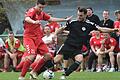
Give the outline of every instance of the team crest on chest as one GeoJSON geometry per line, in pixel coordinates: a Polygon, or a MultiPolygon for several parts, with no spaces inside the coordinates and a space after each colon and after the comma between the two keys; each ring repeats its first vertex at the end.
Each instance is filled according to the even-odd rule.
{"type": "Polygon", "coordinates": [[[82,27],[82,31],[86,31],[86,27],[82,27]]]}

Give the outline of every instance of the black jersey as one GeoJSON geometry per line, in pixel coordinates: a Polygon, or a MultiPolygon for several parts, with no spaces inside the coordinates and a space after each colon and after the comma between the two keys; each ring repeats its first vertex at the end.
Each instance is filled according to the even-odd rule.
{"type": "Polygon", "coordinates": [[[89,42],[89,35],[90,31],[98,29],[96,27],[97,25],[92,22],[91,22],[87,20],[83,22],[81,21],[74,21],[67,25],[66,30],[69,30],[70,32],[68,35],[68,37],[65,42],[64,44],[66,44],[76,47],[80,47],[82,45],[87,43],[88,40],[89,42]]]}
{"type": "Polygon", "coordinates": [[[101,20],[99,26],[104,27],[110,28],[114,28],[114,21],[110,19],[106,20],[108,21],[101,20]]]}
{"type": "Polygon", "coordinates": [[[97,15],[93,14],[93,15],[89,17],[87,15],[87,19],[96,24],[99,25],[100,21],[99,17],[97,15]]]}

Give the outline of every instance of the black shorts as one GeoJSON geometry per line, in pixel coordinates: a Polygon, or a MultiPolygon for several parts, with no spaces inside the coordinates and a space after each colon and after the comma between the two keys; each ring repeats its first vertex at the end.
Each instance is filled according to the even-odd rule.
{"type": "Polygon", "coordinates": [[[59,51],[59,54],[60,52],[63,56],[63,58],[64,60],[68,60],[70,58],[74,58],[76,55],[81,54],[82,54],[81,50],[82,46],[76,47],[72,46],[68,44],[64,44],[59,51]]]}

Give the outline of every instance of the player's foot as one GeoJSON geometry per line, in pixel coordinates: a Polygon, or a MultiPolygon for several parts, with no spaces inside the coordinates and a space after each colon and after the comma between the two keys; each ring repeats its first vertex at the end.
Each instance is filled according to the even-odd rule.
{"type": "Polygon", "coordinates": [[[25,78],[23,77],[19,77],[18,80],[25,80],[25,78]]]}
{"type": "Polygon", "coordinates": [[[118,69],[118,72],[120,72],[120,69],[118,69]]]}
{"type": "Polygon", "coordinates": [[[65,80],[66,78],[65,74],[62,74],[61,78],[60,76],[60,80],[65,80]]]}
{"type": "Polygon", "coordinates": [[[81,68],[80,72],[84,72],[83,68],[82,70],[81,68]]]}
{"type": "Polygon", "coordinates": [[[99,69],[95,72],[102,72],[102,69],[99,69]]]}
{"type": "Polygon", "coordinates": [[[38,80],[38,77],[36,73],[34,72],[30,72],[31,79],[34,79],[38,80]]]}
{"type": "Polygon", "coordinates": [[[115,68],[109,68],[111,69],[107,72],[115,72],[115,68]]]}
{"type": "Polygon", "coordinates": [[[90,71],[92,72],[96,72],[96,68],[94,68],[90,71]]]}

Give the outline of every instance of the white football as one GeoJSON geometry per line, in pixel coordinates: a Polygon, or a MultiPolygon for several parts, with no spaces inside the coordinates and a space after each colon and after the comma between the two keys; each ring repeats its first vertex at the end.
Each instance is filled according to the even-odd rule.
{"type": "Polygon", "coordinates": [[[54,78],[54,72],[50,70],[45,70],[47,71],[43,72],[43,78],[46,80],[48,80],[54,78]]]}

